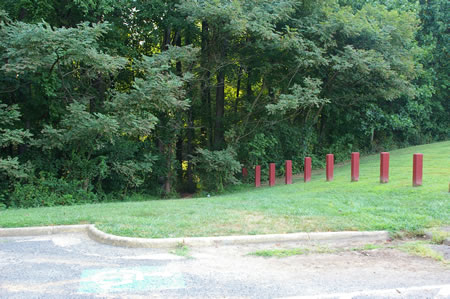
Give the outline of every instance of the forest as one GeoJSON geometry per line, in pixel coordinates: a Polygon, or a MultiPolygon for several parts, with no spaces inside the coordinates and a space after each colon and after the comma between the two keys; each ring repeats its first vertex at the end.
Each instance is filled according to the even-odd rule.
{"type": "Polygon", "coordinates": [[[1,0],[0,5],[0,209],[75,204],[105,201],[122,200],[135,193],[164,198],[172,198],[197,192],[223,192],[228,186],[241,183],[241,167],[248,167],[251,180],[253,166],[261,165],[264,177],[271,162],[276,163],[280,175],[285,159],[292,160],[294,172],[302,173],[304,156],[312,156],[313,168],[323,168],[326,154],[334,153],[337,161],[348,160],[352,150],[365,154],[450,139],[449,62],[449,2],[445,0],[95,0],[1,0]]]}

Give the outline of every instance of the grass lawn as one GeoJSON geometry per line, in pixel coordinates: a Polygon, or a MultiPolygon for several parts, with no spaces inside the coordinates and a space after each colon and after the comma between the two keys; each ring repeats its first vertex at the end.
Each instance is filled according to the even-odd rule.
{"type": "Polygon", "coordinates": [[[450,141],[392,151],[390,159],[390,180],[388,184],[379,184],[379,155],[361,158],[360,182],[350,182],[350,164],[335,168],[334,182],[325,182],[325,175],[323,171],[314,174],[311,182],[306,184],[299,178],[295,179],[293,185],[280,185],[256,189],[250,186],[244,187],[241,191],[219,196],[178,200],[144,200],[135,196],[135,202],[108,203],[77,206],[8,210],[0,211],[0,227],[15,227],[68,224],[93,223],[100,229],[106,232],[124,236],[161,238],[168,237],[284,233],[308,231],[381,230],[416,232],[428,227],[450,225],[450,195],[449,191],[450,171],[450,141]],[[412,153],[424,153],[424,178],[422,187],[412,188],[412,153]]]}

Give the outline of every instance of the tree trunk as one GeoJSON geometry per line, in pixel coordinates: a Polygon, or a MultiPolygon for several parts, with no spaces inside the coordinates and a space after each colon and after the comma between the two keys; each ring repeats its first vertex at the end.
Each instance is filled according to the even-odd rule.
{"type": "Polygon", "coordinates": [[[220,150],[224,148],[225,141],[224,138],[224,126],[223,119],[224,115],[225,93],[224,94],[225,86],[225,75],[224,70],[220,70],[217,75],[216,98],[216,118],[215,122],[214,143],[214,150],[220,150]]]}
{"type": "MultiPolygon", "coordinates": [[[[159,150],[163,157],[165,157],[165,160],[167,171],[166,177],[164,178],[163,189],[166,196],[171,193],[172,189],[171,183],[173,175],[172,163],[173,145],[172,143],[176,142],[174,138],[172,138],[164,144],[161,140],[158,144],[159,150]]],[[[166,51],[171,43],[171,28],[167,27],[164,32],[162,47],[162,51],[166,51]]],[[[169,120],[167,119],[159,118],[162,123],[167,122],[168,124],[169,120]]]]}
{"type": "Polygon", "coordinates": [[[169,27],[165,29],[164,34],[162,46],[162,51],[163,51],[167,50],[170,43],[171,29],[170,27],[169,27]]]}
{"type": "MultiPolygon", "coordinates": [[[[184,140],[183,132],[180,132],[178,138],[176,145],[176,158],[178,162],[177,177],[178,181],[182,183],[183,177],[183,166],[182,168],[183,160],[183,138],[184,140]]],[[[181,35],[180,31],[177,31],[174,38],[175,39],[175,43],[177,47],[181,47],[182,46],[182,42],[181,35]]],[[[177,61],[176,66],[176,74],[181,77],[183,75],[182,72],[182,65],[181,61],[177,61]]]]}
{"type": "Polygon", "coordinates": [[[237,82],[236,93],[236,97],[234,111],[237,114],[239,102],[240,96],[241,83],[242,71],[242,67],[240,67],[239,70],[237,82]]]}
{"type": "Polygon", "coordinates": [[[187,142],[187,161],[188,161],[186,177],[187,179],[187,191],[191,193],[195,192],[195,184],[193,178],[193,167],[191,159],[191,155],[193,154],[193,147],[192,143],[195,137],[194,120],[194,114],[192,106],[191,106],[188,112],[188,121],[187,142]]]}
{"type": "Polygon", "coordinates": [[[206,140],[207,146],[210,150],[212,143],[212,129],[211,102],[211,92],[210,87],[211,77],[211,73],[209,69],[210,52],[209,47],[209,27],[207,22],[203,20],[202,24],[201,45],[201,61],[202,67],[205,71],[204,75],[201,82],[202,103],[203,111],[202,119],[203,119],[202,126],[202,136],[206,136],[206,140]]]}
{"type": "Polygon", "coordinates": [[[90,113],[93,113],[98,111],[100,106],[101,107],[102,107],[104,103],[106,96],[107,86],[104,78],[102,74],[99,74],[95,80],[93,85],[97,92],[96,93],[90,100],[89,103],[89,109],[90,113]]]}
{"type": "Polygon", "coordinates": [[[218,33],[215,40],[218,47],[217,51],[218,57],[217,56],[218,69],[216,77],[217,81],[216,90],[216,109],[214,135],[214,150],[222,150],[225,146],[225,140],[224,135],[225,131],[224,124],[225,100],[225,65],[226,57],[227,39],[218,33]]]}
{"type": "Polygon", "coordinates": [[[248,68],[247,73],[247,82],[246,91],[248,100],[250,100],[250,99],[253,95],[251,81],[251,68],[248,68]]]}
{"type": "MultiPolygon", "coordinates": [[[[187,169],[186,174],[187,186],[186,191],[190,193],[194,193],[196,191],[196,187],[194,182],[193,173],[192,155],[194,150],[193,145],[193,141],[195,138],[194,115],[194,103],[191,103],[187,115],[187,138],[186,151],[187,169]]],[[[190,46],[191,42],[191,32],[188,27],[186,34],[186,39],[185,44],[190,46]]],[[[187,91],[189,98],[194,99],[192,95],[192,86],[188,81],[187,86],[187,91]]]]}
{"type": "Polygon", "coordinates": [[[183,160],[183,134],[179,134],[176,144],[176,159],[178,162],[177,175],[177,179],[181,182],[183,179],[183,166],[182,168],[183,160]]]}
{"type": "Polygon", "coordinates": [[[166,146],[166,166],[168,170],[167,172],[167,176],[164,185],[164,190],[166,195],[170,194],[172,190],[171,188],[172,174],[172,153],[173,149],[172,148],[172,144],[170,144],[166,146]]]}

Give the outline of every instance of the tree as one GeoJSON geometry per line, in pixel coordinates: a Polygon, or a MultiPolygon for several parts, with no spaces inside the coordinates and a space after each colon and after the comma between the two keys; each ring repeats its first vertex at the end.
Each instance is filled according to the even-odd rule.
{"type": "Polygon", "coordinates": [[[27,130],[14,128],[15,123],[19,121],[21,116],[17,105],[9,106],[0,102],[0,148],[2,151],[2,155],[0,155],[0,206],[7,204],[7,194],[11,189],[12,185],[15,181],[27,178],[31,169],[30,165],[21,163],[17,157],[11,157],[18,145],[24,144],[29,142],[32,136],[32,134],[27,130]],[[10,155],[3,153],[4,149],[9,149],[10,155]]]}

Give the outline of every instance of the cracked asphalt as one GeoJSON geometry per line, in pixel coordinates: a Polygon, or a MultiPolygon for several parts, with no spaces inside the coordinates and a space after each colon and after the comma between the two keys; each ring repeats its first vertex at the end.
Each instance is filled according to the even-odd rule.
{"type": "Polygon", "coordinates": [[[268,258],[249,256],[248,253],[264,248],[305,247],[300,244],[277,244],[212,247],[191,249],[186,256],[178,256],[167,250],[122,248],[96,243],[83,234],[62,234],[58,235],[31,237],[10,237],[0,238],[0,298],[281,298],[286,297],[305,298],[309,296],[319,298],[450,298],[450,268],[434,260],[412,256],[394,249],[379,249],[368,251],[346,251],[335,253],[302,255],[285,258],[268,258]]]}

